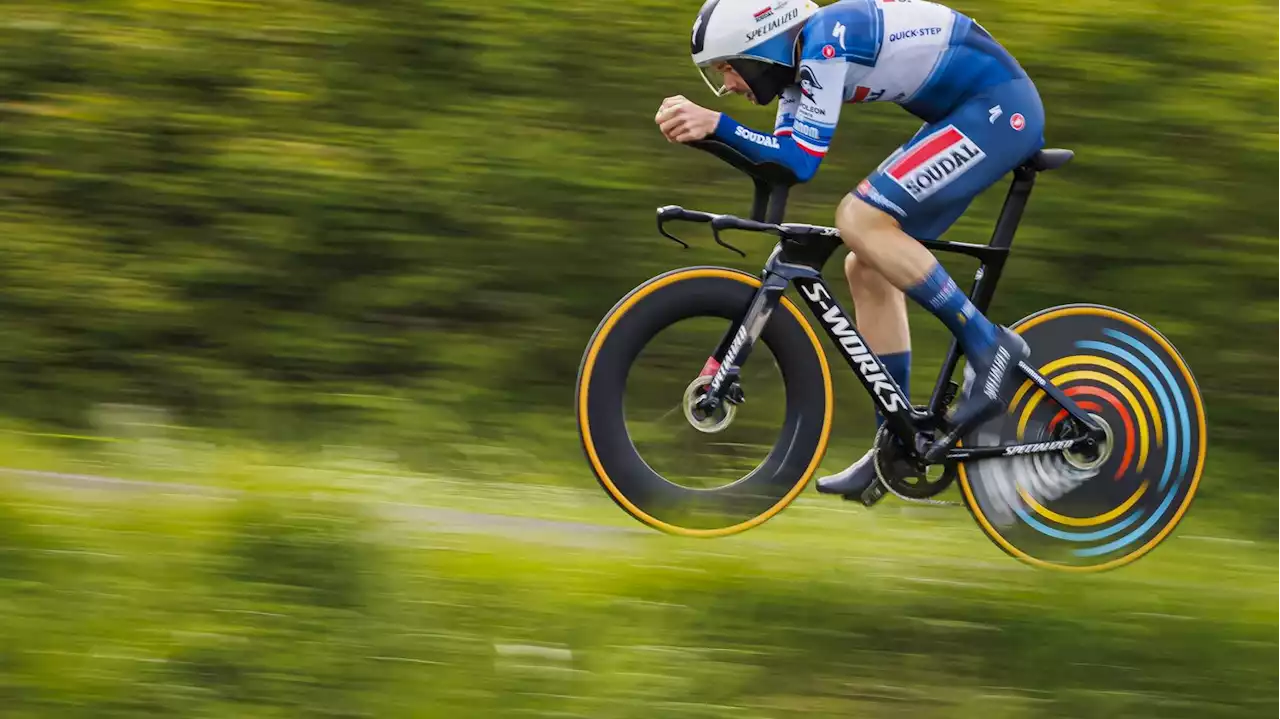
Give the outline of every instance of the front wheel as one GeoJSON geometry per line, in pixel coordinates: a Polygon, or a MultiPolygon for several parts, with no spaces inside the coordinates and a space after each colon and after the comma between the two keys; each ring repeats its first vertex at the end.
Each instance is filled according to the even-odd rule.
{"type": "Polygon", "coordinates": [[[762,281],[748,274],[726,268],[696,267],[672,271],[647,281],[619,301],[602,320],[587,345],[577,378],[576,401],[578,429],[588,462],[603,490],[628,514],[652,528],[683,536],[712,537],[737,533],[760,524],[784,509],[806,485],[825,453],[832,419],[832,386],[828,364],[817,337],[791,300],[782,297],[743,368],[742,383],[747,401],[733,415],[705,419],[686,412],[692,394],[702,390],[697,371],[728,328],[745,314],[762,281]],[[697,484],[672,478],[681,469],[703,462],[706,453],[690,441],[709,437],[738,453],[759,447],[763,459],[720,464],[732,474],[723,482],[697,484]],[[655,369],[643,370],[637,362],[659,335],[669,337],[677,325],[697,330],[683,333],[684,358],[662,362],[655,369]],[[672,407],[660,416],[673,423],[660,430],[647,430],[626,414],[648,405],[672,407]],[[754,373],[780,375],[781,389],[772,394],[753,384],[754,373]],[[730,441],[724,439],[731,423],[745,434],[730,441]],[[661,449],[643,458],[636,442],[661,449]],[[750,410],[757,413],[755,421],[742,417],[750,410]]]}

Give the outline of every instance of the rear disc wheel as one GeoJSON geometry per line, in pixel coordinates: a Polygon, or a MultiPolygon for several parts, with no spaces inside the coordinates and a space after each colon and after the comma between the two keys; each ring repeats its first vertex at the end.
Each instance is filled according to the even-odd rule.
{"type": "MultiPolygon", "coordinates": [[[[1120,567],[1143,556],[1168,537],[1190,505],[1202,475],[1206,451],[1205,413],[1201,393],[1185,361],[1168,340],[1149,324],[1129,313],[1102,305],[1082,304],[1055,307],[1030,315],[1011,326],[1031,347],[1030,363],[1102,426],[1105,437],[1094,448],[961,462],[959,476],[963,500],[988,537],[1010,555],[1035,566],[1068,571],[1097,571],[1120,567]]],[[[1050,441],[1084,435],[1084,428],[1061,407],[1027,379],[1014,395],[1005,414],[985,422],[963,439],[963,446],[990,446],[1004,443],[1050,441]]]]}

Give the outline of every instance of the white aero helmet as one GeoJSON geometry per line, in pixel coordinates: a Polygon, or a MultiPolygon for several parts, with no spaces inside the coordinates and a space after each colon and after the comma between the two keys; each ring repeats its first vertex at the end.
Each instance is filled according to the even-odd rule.
{"type": "Polygon", "coordinates": [[[786,87],[795,82],[796,42],[805,22],[820,7],[810,0],[706,0],[694,21],[691,38],[692,59],[710,88],[719,96],[728,94],[721,77],[712,66],[719,62],[726,62],[743,77],[759,105],[768,104],[786,87]]]}

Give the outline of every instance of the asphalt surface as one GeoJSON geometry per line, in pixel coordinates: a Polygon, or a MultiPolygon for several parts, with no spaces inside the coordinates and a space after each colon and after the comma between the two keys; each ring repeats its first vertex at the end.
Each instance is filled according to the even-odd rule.
{"type": "MultiPolygon", "coordinates": [[[[627,538],[654,532],[641,527],[626,527],[490,513],[395,502],[376,501],[367,503],[376,507],[384,517],[452,533],[504,536],[523,541],[537,541],[569,546],[598,547],[602,540],[627,538]]],[[[149,496],[172,496],[232,500],[247,495],[241,490],[186,483],[160,482],[97,475],[8,468],[0,468],[0,477],[30,490],[68,492],[94,491],[149,496]]]]}

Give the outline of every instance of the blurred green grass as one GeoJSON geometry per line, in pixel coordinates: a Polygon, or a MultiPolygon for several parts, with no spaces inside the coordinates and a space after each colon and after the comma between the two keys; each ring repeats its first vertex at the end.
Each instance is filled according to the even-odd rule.
{"type": "Polygon", "coordinates": [[[896,717],[1270,717],[1276,712],[1276,543],[1238,538],[1193,509],[1169,541],[1133,566],[1096,576],[1064,576],[1024,567],[991,545],[963,510],[911,507],[891,500],[871,511],[809,494],[753,532],[717,540],[688,540],[653,533],[627,518],[594,486],[517,484],[415,473],[376,453],[346,447],[308,458],[174,445],[166,455],[155,446],[105,454],[56,452],[8,434],[3,452],[30,469],[0,474],[0,702],[6,717],[156,716],[213,717],[426,717],[471,716],[696,717],[855,716],[896,717]],[[131,480],[37,474],[37,465],[131,480]]]}

